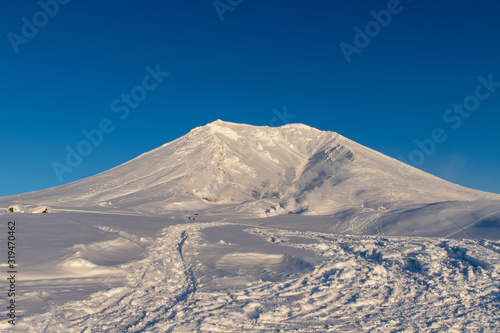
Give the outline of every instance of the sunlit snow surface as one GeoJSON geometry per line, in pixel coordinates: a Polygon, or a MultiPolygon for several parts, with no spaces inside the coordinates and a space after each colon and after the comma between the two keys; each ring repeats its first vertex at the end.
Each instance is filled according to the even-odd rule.
{"type": "MultiPolygon", "coordinates": [[[[322,132],[303,125],[289,125],[276,129],[218,122],[191,131],[188,135],[100,175],[53,189],[0,199],[0,233],[7,236],[7,221],[16,220],[18,273],[16,305],[19,320],[14,328],[7,324],[7,317],[0,321],[0,330],[31,332],[301,332],[377,331],[382,332],[500,331],[500,196],[463,188],[411,168],[331,132],[322,132]],[[11,205],[18,205],[21,212],[5,213],[11,205]],[[50,207],[49,214],[41,214],[41,207],[50,207]]],[[[6,272],[6,258],[1,258],[2,268],[6,272]]],[[[0,306],[5,309],[7,299],[2,297],[0,306]]]]}

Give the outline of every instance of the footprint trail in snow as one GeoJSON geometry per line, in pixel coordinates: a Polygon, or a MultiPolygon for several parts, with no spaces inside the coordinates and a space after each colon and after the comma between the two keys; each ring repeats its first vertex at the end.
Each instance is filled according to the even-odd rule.
{"type": "Polygon", "coordinates": [[[33,332],[236,332],[300,332],[321,331],[325,332],[370,330],[384,332],[395,330],[421,331],[466,330],[500,331],[500,242],[427,238],[350,236],[257,227],[250,227],[244,231],[250,236],[257,236],[275,246],[281,246],[283,250],[293,248],[311,251],[313,259],[309,270],[290,271],[277,281],[254,280],[246,286],[223,289],[217,289],[203,283],[204,265],[197,256],[205,241],[200,231],[208,227],[222,230],[230,223],[215,222],[209,223],[175,225],[165,229],[150,248],[146,258],[123,266],[127,273],[125,286],[92,294],[88,300],[70,302],[53,308],[49,312],[26,318],[20,328],[33,332]]]}

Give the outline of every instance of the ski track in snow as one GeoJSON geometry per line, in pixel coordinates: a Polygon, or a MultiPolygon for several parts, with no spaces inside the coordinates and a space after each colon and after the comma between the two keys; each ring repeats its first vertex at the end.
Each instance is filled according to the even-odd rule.
{"type": "Polygon", "coordinates": [[[202,284],[203,266],[196,258],[203,240],[200,231],[208,227],[222,227],[232,223],[220,222],[175,225],[165,229],[150,248],[146,258],[122,266],[127,272],[125,285],[92,294],[88,299],[54,306],[49,312],[26,318],[18,326],[22,331],[37,332],[310,332],[366,331],[385,332],[399,331],[412,332],[469,331],[500,332],[500,241],[453,240],[436,238],[365,236],[351,236],[250,226],[245,231],[283,248],[292,247],[310,251],[314,256],[308,260],[314,266],[306,272],[293,272],[278,281],[254,281],[245,288],[214,290],[202,284]]]}
{"type": "MultiPolygon", "coordinates": [[[[178,225],[166,228],[155,242],[146,258],[123,267],[127,272],[126,285],[93,294],[88,300],[72,302],[54,308],[45,314],[37,315],[25,319],[26,329],[31,332],[133,332],[154,331],[169,332],[169,326],[173,326],[185,311],[185,307],[190,304],[192,296],[196,289],[196,282],[191,272],[191,267],[183,259],[183,248],[186,244],[190,234],[204,225],[178,225]]],[[[219,223],[210,223],[215,226],[219,223]]]]}

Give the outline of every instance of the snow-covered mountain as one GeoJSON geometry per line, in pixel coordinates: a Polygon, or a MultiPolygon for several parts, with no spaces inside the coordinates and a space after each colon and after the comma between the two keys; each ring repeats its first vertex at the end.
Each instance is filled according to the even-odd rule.
{"type": "Polygon", "coordinates": [[[0,331],[25,332],[307,332],[406,331],[410,332],[473,331],[496,332],[500,331],[500,196],[455,185],[401,163],[332,132],[325,132],[296,123],[276,128],[260,127],[215,121],[113,169],[77,182],[41,191],[0,198],[0,234],[14,236],[15,263],[13,268],[5,255],[0,267],[15,269],[17,275],[8,281],[16,296],[0,298],[0,307],[6,309],[15,300],[16,325],[0,320],[0,331]]]}
{"type": "Polygon", "coordinates": [[[350,209],[394,210],[416,204],[485,199],[499,199],[500,196],[472,190],[444,181],[356,143],[334,132],[321,131],[301,124],[291,124],[276,128],[231,123],[218,120],[205,126],[195,128],[186,135],[101,174],[66,185],[37,192],[4,198],[0,204],[47,205],[55,209],[72,207],[85,208],[106,207],[111,210],[119,208],[150,214],[167,214],[173,211],[199,210],[218,211],[233,211],[262,217],[292,213],[311,215],[333,214],[350,209]]]}

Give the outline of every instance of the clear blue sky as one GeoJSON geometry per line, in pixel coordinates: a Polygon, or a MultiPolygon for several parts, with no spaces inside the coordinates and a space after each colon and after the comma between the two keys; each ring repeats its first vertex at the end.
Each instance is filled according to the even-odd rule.
{"type": "Polygon", "coordinates": [[[435,151],[419,163],[418,167],[447,180],[477,189],[500,193],[500,88],[478,88],[483,100],[474,105],[479,75],[500,82],[500,4],[496,1],[456,1],[404,0],[398,5],[393,1],[276,1],[220,0],[217,13],[212,1],[125,1],[115,2],[62,0],[57,12],[53,5],[47,7],[52,16],[43,14],[37,1],[8,1],[0,11],[1,41],[0,162],[0,196],[42,189],[81,179],[109,169],[185,134],[191,129],[217,119],[259,125],[281,125],[285,122],[273,113],[274,108],[295,116],[284,121],[303,123],[324,130],[331,130],[392,157],[408,159],[418,147],[414,140],[430,140],[434,129],[441,128],[448,140],[436,144],[435,151]],[[81,131],[96,129],[106,117],[114,130],[104,134],[101,143],[92,147],[92,152],[59,178],[53,170],[54,160],[64,165],[68,146],[74,149],[86,138],[81,131]],[[368,25],[372,37],[368,45],[358,36],[358,47],[347,62],[340,46],[342,42],[355,47],[356,26],[363,32],[368,25]],[[446,110],[466,100],[477,110],[464,117],[446,110]],[[145,80],[150,92],[142,86],[149,65],[153,72],[157,65],[170,76],[145,80]],[[372,11],[379,12],[390,7],[391,21],[381,13],[385,27],[373,23],[372,11]],[[128,105],[120,98],[134,90],[135,96],[143,101],[128,105]],[[28,27],[35,21],[39,26],[36,33],[28,27]]]}

